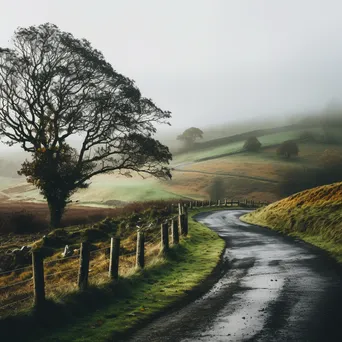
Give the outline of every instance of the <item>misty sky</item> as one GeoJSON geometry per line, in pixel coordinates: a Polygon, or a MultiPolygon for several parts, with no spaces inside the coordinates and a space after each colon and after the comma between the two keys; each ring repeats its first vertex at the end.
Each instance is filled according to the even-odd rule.
{"type": "Polygon", "coordinates": [[[172,125],[175,129],[190,126],[202,127],[208,124],[224,123],[236,120],[246,120],[260,116],[282,115],[287,112],[303,111],[323,107],[331,98],[340,99],[342,94],[342,37],[342,1],[286,0],[135,0],[98,0],[94,1],[62,0],[0,0],[1,9],[0,32],[0,46],[7,47],[15,29],[19,26],[37,25],[47,22],[55,23],[62,30],[72,32],[75,37],[88,39],[94,47],[100,50],[117,71],[135,80],[143,95],[152,98],[160,107],[173,112],[172,125]]]}

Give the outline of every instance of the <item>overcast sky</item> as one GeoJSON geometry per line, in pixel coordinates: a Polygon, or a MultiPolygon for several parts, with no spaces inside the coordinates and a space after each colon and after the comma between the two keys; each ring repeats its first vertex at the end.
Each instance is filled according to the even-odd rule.
{"type": "Polygon", "coordinates": [[[82,0],[0,0],[1,15],[0,26],[0,46],[7,47],[16,28],[52,22],[63,30],[73,33],[75,37],[88,39],[94,47],[100,50],[117,71],[135,80],[143,95],[152,98],[161,108],[172,111],[173,118],[171,122],[174,128],[224,123],[237,120],[247,120],[260,116],[284,115],[283,113],[308,110],[323,106],[332,98],[340,99],[342,94],[342,5],[342,1],[288,0],[102,0],[91,1],[82,0]]]}

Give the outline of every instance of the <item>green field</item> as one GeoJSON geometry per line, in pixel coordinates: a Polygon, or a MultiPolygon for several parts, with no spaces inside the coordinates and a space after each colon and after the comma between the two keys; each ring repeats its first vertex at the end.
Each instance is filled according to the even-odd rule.
{"type": "MultiPolygon", "coordinates": [[[[112,175],[100,175],[93,178],[90,187],[85,190],[80,190],[72,196],[72,201],[77,201],[78,205],[87,205],[101,207],[114,206],[121,202],[126,202],[189,197],[196,199],[203,199],[208,198],[207,188],[216,174],[228,177],[226,184],[227,188],[226,197],[232,197],[245,198],[251,195],[251,199],[273,201],[271,200],[279,199],[275,193],[275,189],[262,183],[258,184],[258,180],[267,179],[277,181],[288,168],[301,167],[316,167],[319,156],[327,149],[342,150],[342,144],[326,144],[314,142],[310,143],[299,142],[299,156],[287,160],[277,156],[275,146],[285,140],[298,138],[304,128],[289,131],[270,134],[259,137],[263,147],[259,153],[240,152],[245,141],[241,141],[215,147],[176,155],[171,163],[171,167],[177,166],[178,171],[173,172],[173,177],[171,181],[161,181],[151,178],[143,180],[139,177],[129,178],[112,175]],[[202,162],[194,162],[202,158],[212,158],[202,162]],[[231,155],[214,158],[220,155],[230,153],[231,155]],[[180,169],[187,170],[187,174],[181,173],[180,169]],[[241,179],[230,177],[233,176],[242,176],[241,179]],[[205,177],[197,172],[207,173],[205,177]],[[189,171],[195,172],[189,175],[189,171]]],[[[45,202],[38,190],[28,184],[23,180],[3,178],[0,187],[2,199],[21,200],[36,202],[45,202]]],[[[320,128],[311,128],[307,130],[318,134],[323,133],[320,128]]]]}
{"type": "MultiPolygon", "coordinates": [[[[143,201],[178,198],[182,197],[181,195],[165,190],[162,182],[156,179],[143,179],[136,177],[131,179],[124,177],[119,178],[114,175],[101,175],[93,178],[89,189],[81,189],[70,198],[74,201],[79,201],[80,206],[81,205],[104,206],[111,201],[116,200],[124,202],[143,201]]],[[[2,184],[4,194],[14,201],[23,200],[39,203],[40,202],[45,202],[43,196],[39,194],[39,190],[21,180],[20,182],[6,179],[2,184]]]]}
{"type": "MultiPolygon", "coordinates": [[[[172,162],[172,166],[187,162],[193,162],[199,159],[218,156],[223,154],[234,153],[241,151],[244,143],[244,141],[236,142],[220,146],[197,151],[190,152],[177,155],[172,162]]],[[[277,144],[279,144],[283,141],[293,139],[297,139],[300,133],[304,129],[296,129],[290,131],[265,135],[258,138],[261,143],[263,148],[277,144]]],[[[317,128],[313,128],[309,130],[316,133],[321,133],[321,129],[317,128]]]]}

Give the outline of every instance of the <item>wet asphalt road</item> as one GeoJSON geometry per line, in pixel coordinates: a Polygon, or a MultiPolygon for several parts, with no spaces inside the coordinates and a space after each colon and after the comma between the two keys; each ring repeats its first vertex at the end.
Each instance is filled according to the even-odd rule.
{"type": "Polygon", "coordinates": [[[317,249],[299,241],[294,241],[275,232],[243,223],[238,218],[244,211],[221,211],[208,214],[202,214],[196,219],[215,231],[226,241],[227,245],[224,256],[225,266],[220,279],[207,294],[180,310],[160,318],[136,333],[129,341],[172,342],[247,341],[342,341],[342,269],[317,249]]]}

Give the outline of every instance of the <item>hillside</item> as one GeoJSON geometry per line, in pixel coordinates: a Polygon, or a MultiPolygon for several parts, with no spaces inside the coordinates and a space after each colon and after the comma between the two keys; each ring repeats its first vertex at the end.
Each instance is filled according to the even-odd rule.
{"type": "MultiPolygon", "coordinates": [[[[271,122],[267,123],[262,121],[258,124],[244,123],[227,126],[205,128],[205,138],[198,145],[201,149],[186,152],[179,154],[174,154],[171,163],[173,178],[169,181],[162,181],[150,178],[144,180],[138,176],[131,179],[115,174],[95,176],[91,181],[90,189],[80,190],[72,196],[72,200],[79,205],[110,207],[126,202],[178,198],[182,197],[200,200],[209,198],[208,188],[217,177],[221,178],[224,184],[224,197],[235,199],[246,199],[268,201],[276,201],[288,195],[279,193],[278,186],[288,171],[318,168],[317,162],[326,149],[332,149],[342,153],[342,137],[339,124],[328,129],[329,136],[334,138],[332,143],[322,139],[328,130],[317,121],[307,119],[303,122],[271,128],[271,122]],[[282,141],[293,139],[298,142],[300,152],[298,157],[289,159],[279,158],[276,153],[276,148],[282,141]],[[258,153],[248,152],[242,150],[245,138],[253,133],[257,135],[262,147],[258,153]],[[316,140],[306,141],[301,138],[302,132],[311,132],[316,140]]],[[[25,177],[18,177],[17,172],[22,161],[29,156],[19,149],[7,148],[2,151],[2,157],[0,161],[0,198],[1,202],[14,201],[22,201],[40,203],[45,202],[37,189],[25,182],[25,177]]],[[[162,136],[165,143],[175,131],[171,130],[168,135],[162,136]]]]}
{"type": "Polygon", "coordinates": [[[312,244],[322,248],[328,251],[338,260],[342,263],[342,182],[319,187],[301,192],[245,215],[241,219],[246,222],[268,227],[300,238],[312,244]]]}

